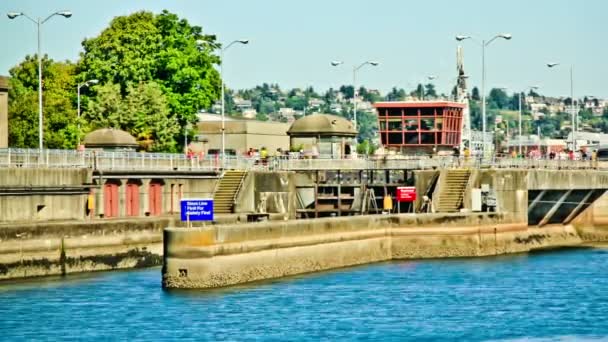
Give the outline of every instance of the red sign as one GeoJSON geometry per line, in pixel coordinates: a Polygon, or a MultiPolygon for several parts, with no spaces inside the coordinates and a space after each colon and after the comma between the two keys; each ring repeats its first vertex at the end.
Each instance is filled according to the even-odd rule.
{"type": "Polygon", "coordinates": [[[416,200],[416,188],[414,187],[397,187],[396,197],[398,202],[412,202],[416,200]]]}

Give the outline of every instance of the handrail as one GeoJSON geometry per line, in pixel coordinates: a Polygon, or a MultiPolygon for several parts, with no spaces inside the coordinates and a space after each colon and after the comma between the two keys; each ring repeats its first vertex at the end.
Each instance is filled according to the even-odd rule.
{"type": "Polygon", "coordinates": [[[537,158],[522,158],[500,157],[488,159],[455,157],[449,156],[402,156],[398,155],[374,156],[362,156],[342,158],[334,158],[327,156],[301,158],[298,154],[270,157],[264,163],[257,156],[227,156],[224,168],[220,163],[220,159],[213,155],[207,156],[164,153],[153,153],[87,150],[83,151],[64,150],[11,149],[0,149],[0,168],[20,167],[25,168],[86,168],[103,171],[144,171],[148,170],[163,171],[210,171],[217,172],[225,169],[258,170],[296,171],[317,170],[351,170],[374,169],[439,169],[459,167],[482,168],[559,169],[593,169],[608,170],[608,162],[602,161],[537,158]]]}

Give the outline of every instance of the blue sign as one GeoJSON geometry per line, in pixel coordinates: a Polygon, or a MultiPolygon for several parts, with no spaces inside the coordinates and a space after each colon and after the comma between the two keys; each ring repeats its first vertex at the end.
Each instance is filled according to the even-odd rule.
{"type": "Polygon", "coordinates": [[[213,199],[182,199],[180,203],[181,213],[181,221],[213,221],[214,216],[213,203],[213,199]]]}

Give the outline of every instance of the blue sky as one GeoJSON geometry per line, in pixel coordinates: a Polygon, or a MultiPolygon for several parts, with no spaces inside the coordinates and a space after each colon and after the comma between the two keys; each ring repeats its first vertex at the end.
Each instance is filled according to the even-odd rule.
{"type": "MultiPolygon", "coordinates": [[[[236,46],[228,51],[225,63],[225,78],[228,86],[235,88],[250,87],[263,82],[278,83],[283,87],[302,87],[310,85],[321,90],[352,82],[352,66],[370,59],[379,61],[381,66],[362,69],[357,76],[360,84],[385,91],[394,85],[409,89],[428,75],[437,75],[436,86],[443,92],[449,92],[455,77],[456,34],[468,34],[484,40],[502,32],[514,34],[511,41],[496,41],[486,50],[488,87],[506,87],[511,92],[533,85],[541,85],[541,92],[554,96],[569,95],[569,65],[574,64],[575,94],[608,97],[608,47],[606,43],[608,0],[513,0],[509,1],[471,0],[452,1],[360,0],[146,0],[1,0],[0,5],[0,38],[3,48],[0,58],[0,74],[5,74],[26,55],[36,51],[36,33],[34,24],[22,18],[10,21],[4,14],[9,11],[23,11],[34,17],[47,15],[57,10],[68,9],[75,13],[71,19],[56,17],[43,26],[43,51],[55,59],[76,59],[81,49],[81,39],[98,35],[113,17],[144,9],[155,12],[167,9],[202,27],[205,33],[216,34],[222,42],[246,37],[252,41],[249,46],[236,46]],[[549,61],[560,61],[563,65],[557,69],[547,69],[544,64],[549,61]],[[337,68],[329,66],[331,60],[343,60],[345,64],[337,68]]],[[[472,84],[480,85],[481,49],[470,41],[465,43],[465,68],[472,84]]]]}

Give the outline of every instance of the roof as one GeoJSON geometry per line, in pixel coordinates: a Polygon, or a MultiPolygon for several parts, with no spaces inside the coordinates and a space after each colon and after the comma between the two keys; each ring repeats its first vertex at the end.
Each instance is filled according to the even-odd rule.
{"type": "Polygon", "coordinates": [[[374,105],[375,108],[417,108],[440,107],[455,107],[462,108],[466,107],[464,103],[448,101],[390,101],[388,102],[376,102],[374,105]]]}
{"type": "Polygon", "coordinates": [[[340,136],[357,136],[357,131],[349,120],[342,117],[326,114],[313,114],[301,118],[295,121],[288,130],[287,134],[296,136],[301,135],[317,135],[340,136]]]}
{"type": "MultiPolygon", "coordinates": [[[[265,121],[267,122],[252,120],[235,120],[233,121],[226,121],[224,124],[226,134],[250,134],[273,135],[285,136],[290,124],[277,122],[265,121]]],[[[209,134],[221,134],[221,121],[206,121],[197,123],[198,134],[202,135],[209,134]]]]}
{"type": "Polygon", "coordinates": [[[87,134],[84,138],[84,146],[91,148],[116,147],[137,147],[138,144],[134,137],[128,133],[122,130],[110,128],[103,128],[91,132],[87,134]]]}
{"type": "MultiPolygon", "coordinates": [[[[201,121],[222,121],[222,117],[220,114],[206,113],[202,113],[202,112],[197,114],[198,120],[201,121]]],[[[224,121],[234,121],[235,119],[225,114],[224,121]]]]}
{"type": "Polygon", "coordinates": [[[7,91],[9,87],[9,78],[6,76],[0,76],[0,90],[3,91],[7,91]]]}

